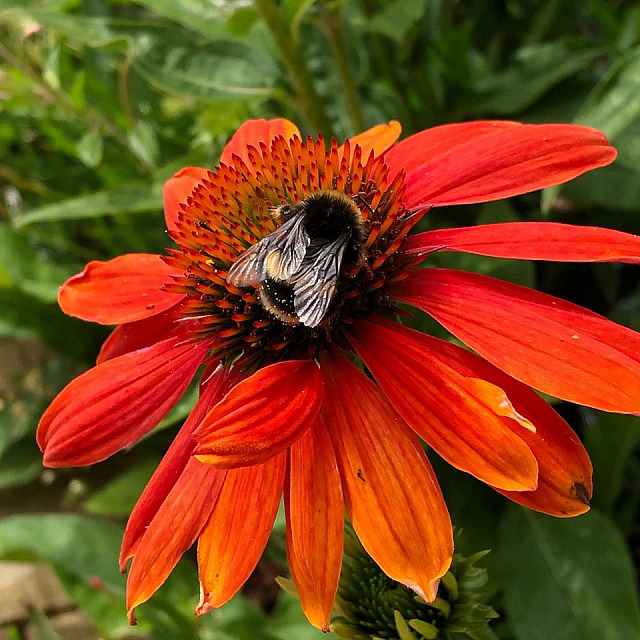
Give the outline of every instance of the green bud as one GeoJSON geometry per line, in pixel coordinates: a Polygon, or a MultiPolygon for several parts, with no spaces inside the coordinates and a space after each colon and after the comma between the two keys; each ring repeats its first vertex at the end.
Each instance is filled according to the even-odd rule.
{"type": "Polygon", "coordinates": [[[330,628],[333,633],[344,640],[491,640],[496,638],[488,626],[488,621],[498,616],[492,608],[483,603],[482,590],[487,581],[487,571],[474,564],[488,552],[482,552],[466,559],[458,554],[454,555],[452,566],[442,579],[435,602],[427,603],[408,588],[386,576],[362,548],[352,529],[348,528],[345,537],[345,556],[336,604],[337,615],[331,621],[330,628]]]}

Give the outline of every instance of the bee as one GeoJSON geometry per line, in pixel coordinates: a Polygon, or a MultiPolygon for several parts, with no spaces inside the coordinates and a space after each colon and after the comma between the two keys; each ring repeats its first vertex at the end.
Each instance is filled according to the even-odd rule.
{"type": "Polygon", "coordinates": [[[328,190],[317,192],[292,205],[286,204],[277,208],[273,214],[281,224],[277,229],[263,238],[240,255],[227,273],[227,282],[237,287],[259,286],[260,301],[269,312],[285,323],[316,327],[325,319],[336,293],[341,275],[353,266],[363,261],[365,233],[363,217],[353,200],[343,193],[328,190]]]}

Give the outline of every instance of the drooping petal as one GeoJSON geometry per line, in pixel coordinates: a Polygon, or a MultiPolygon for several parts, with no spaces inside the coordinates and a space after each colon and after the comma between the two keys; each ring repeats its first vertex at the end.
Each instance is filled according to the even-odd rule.
{"type": "Polygon", "coordinates": [[[312,360],[293,360],[276,363],[262,368],[232,389],[208,414],[197,429],[194,435],[198,443],[195,454],[199,460],[213,466],[228,468],[251,465],[263,462],[285,449],[307,429],[316,417],[322,401],[322,379],[317,367],[312,360]]]}
{"type": "MultiPolygon", "coordinates": [[[[383,154],[396,142],[400,135],[402,130],[400,122],[393,120],[385,124],[379,124],[349,139],[352,149],[355,144],[361,148],[362,154],[362,158],[366,161],[372,151],[376,157],[383,154]]],[[[344,145],[337,151],[341,155],[344,145]]]]}
{"type": "Polygon", "coordinates": [[[207,341],[189,342],[173,338],[143,349],[120,356],[96,366],[75,379],[59,393],[40,420],[37,437],[39,445],[44,454],[44,464],[51,467],[82,466],[99,462],[136,441],[155,426],[169,411],[185,390],[209,348],[207,341]]]}
{"type": "Polygon", "coordinates": [[[168,231],[173,232],[177,232],[176,222],[178,215],[181,210],[180,205],[186,203],[187,197],[191,195],[196,186],[204,180],[208,178],[210,173],[207,169],[200,167],[187,167],[180,170],[163,184],[163,197],[165,220],[168,231]]]}
{"type": "Polygon", "coordinates": [[[175,336],[187,336],[190,321],[177,321],[179,317],[177,313],[180,303],[163,312],[139,321],[125,323],[116,327],[103,344],[98,355],[96,363],[100,364],[118,356],[147,347],[175,336]]]}
{"type": "Polygon", "coordinates": [[[548,222],[513,222],[429,231],[411,236],[408,240],[407,251],[417,253],[428,252],[438,249],[482,255],[491,257],[574,262],[617,262],[640,263],[640,237],[611,229],[588,227],[548,222]]]}
{"type": "Polygon", "coordinates": [[[499,130],[522,126],[521,123],[510,121],[492,121],[488,120],[439,125],[422,131],[406,138],[395,145],[385,155],[385,163],[389,168],[389,181],[391,181],[400,170],[412,174],[430,162],[435,158],[459,145],[481,137],[496,134],[499,130]]]}
{"type": "Polygon", "coordinates": [[[220,400],[237,381],[236,372],[225,368],[219,368],[215,375],[211,376],[201,388],[200,396],[189,416],[178,433],[141,494],[128,520],[121,547],[120,560],[120,567],[123,572],[127,562],[135,553],[139,543],[147,528],[183,472],[195,448],[193,432],[209,410],[220,400]]]}
{"type": "Polygon", "coordinates": [[[567,423],[534,391],[498,369],[482,358],[453,344],[432,338],[431,340],[447,363],[461,374],[468,377],[483,380],[504,389],[515,411],[531,423],[535,430],[524,429],[515,421],[507,421],[507,425],[523,439],[535,455],[539,467],[538,488],[533,491],[510,492],[498,490],[511,499],[530,508],[552,515],[562,517],[578,515],[588,510],[588,503],[592,490],[592,466],[585,448],[567,423]]]}
{"type": "Polygon", "coordinates": [[[185,468],[160,507],[140,541],[132,562],[127,581],[127,609],[130,622],[135,623],[134,609],[150,598],[166,579],[182,556],[193,544],[208,520],[222,489],[226,474],[225,470],[213,469],[190,457],[185,468]]]}
{"type": "Polygon", "coordinates": [[[395,323],[379,321],[375,322],[360,320],[357,329],[350,336],[350,340],[394,408],[412,429],[452,465],[493,486],[508,490],[519,491],[536,489],[538,469],[535,457],[521,436],[530,428],[517,413],[510,409],[510,400],[503,389],[460,373],[448,362],[436,339],[395,323]]]}
{"type": "Polygon", "coordinates": [[[411,588],[428,601],[434,601],[439,581],[450,565],[453,548],[451,523],[437,480],[416,438],[388,404],[377,387],[341,354],[335,352],[321,357],[321,369],[325,382],[325,398],[322,415],[333,445],[342,480],[346,504],[353,527],[364,547],[387,575],[411,588]]]}
{"type": "Polygon", "coordinates": [[[290,448],[288,481],[285,485],[285,503],[287,526],[287,554],[288,562],[302,607],[309,621],[315,626],[327,631],[338,586],[343,553],[344,504],[340,477],[332,444],[319,416],[314,423],[290,448]]]}
{"type": "Polygon", "coordinates": [[[287,141],[296,136],[301,137],[298,127],[287,119],[281,118],[269,119],[271,120],[262,119],[248,120],[238,129],[227,144],[221,155],[220,162],[229,165],[233,165],[233,156],[238,155],[248,167],[252,166],[248,156],[247,147],[252,146],[258,148],[260,143],[264,143],[269,147],[274,138],[281,136],[287,141]]]}
{"type": "Polygon", "coordinates": [[[261,465],[229,470],[215,509],[200,536],[198,544],[198,562],[201,591],[200,601],[195,611],[198,616],[227,602],[242,586],[256,566],[265,547],[276,516],[283,488],[287,454],[283,452],[261,465]]]}
{"type": "Polygon", "coordinates": [[[147,318],[167,310],[181,299],[180,295],[164,291],[163,286],[170,283],[175,270],[164,263],[158,255],[150,254],[127,254],[105,262],[97,261],[89,262],[82,272],[69,278],[59,289],[58,301],[61,308],[66,314],[80,318],[87,321],[110,325],[131,322],[147,318]]]}
{"type": "MultiPolygon", "coordinates": [[[[508,126],[498,126],[492,134],[474,136],[464,141],[457,140],[439,155],[433,155],[423,164],[416,163],[411,157],[407,159],[406,191],[403,200],[409,210],[433,206],[486,202],[533,191],[565,182],[589,170],[609,164],[616,158],[616,151],[608,145],[606,137],[598,130],[583,126],[560,124],[512,126],[510,122],[508,126]]],[[[392,152],[399,153],[397,146],[392,152]]],[[[391,161],[385,156],[385,162],[391,161]]]]}
{"type": "Polygon", "coordinates": [[[570,401],[604,410],[625,413],[640,412],[640,334],[578,306],[537,291],[477,274],[445,269],[420,269],[412,272],[406,280],[394,286],[391,296],[427,312],[458,338],[492,363],[518,380],[548,394],[570,401]]]}

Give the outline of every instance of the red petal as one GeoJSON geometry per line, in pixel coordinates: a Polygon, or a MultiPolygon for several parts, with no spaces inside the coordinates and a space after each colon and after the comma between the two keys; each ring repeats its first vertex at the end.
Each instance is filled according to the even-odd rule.
{"type": "Polygon", "coordinates": [[[265,547],[276,516],[282,493],[286,466],[286,453],[282,453],[263,464],[229,471],[223,488],[214,510],[200,537],[198,545],[198,563],[201,586],[201,597],[195,613],[200,615],[227,602],[242,586],[256,566],[265,547]]]}
{"type": "Polygon", "coordinates": [[[278,363],[264,367],[232,389],[207,415],[194,434],[198,442],[196,457],[207,464],[227,468],[251,465],[263,462],[285,449],[307,429],[316,417],[322,400],[322,379],[317,367],[312,360],[293,360],[278,363]]]}
{"type": "Polygon", "coordinates": [[[433,127],[413,135],[401,141],[389,150],[385,155],[385,163],[389,168],[389,182],[393,179],[398,172],[402,170],[410,174],[415,172],[435,158],[459,145],[484,136],[493,135],[504,129],[523,126],[519,123],[510,121],[470,121],[472,122],[448,124],[433,127]]]}
{"type": "Polygon", "coordinates": [[[287,552],[288,562],[302,607],[311,624],[327,632],[338,586],[343,554],[344,503],[340,478],[333,448],[324,425],[319,418],[290,448],[289,477],[285,487],[285,502],[287,525],[287,552]]]}
{"type": "Polygon", "coordinates": [[[187,197],[191,195],[196,186],[205,179],[208,179],[210,173],[207,169],[199,167],[186,167],[177,172],[173,177],[166,181],[163,187],[163,198],[166,226],[169,231],[177,232],[176,221],[181,210],[180,205],[186,203],[187,197]]]}
{"type": "Polygon", "coordinates": [[[193,432],[209,410],[226,394],[236,381],[236,376],[227,369],[221,369],[202,386],[199,399],[148,483],[137,502],[128,520],[122,543],[120,557],[120,569],[124,571],[127,560],[135,554],[139,543],[147,528],[184,470],[195,448],[193,432]]]}
{"type": "Polygon", "coordinates": [[[422,269],[413,271],[407,279],[394,287],[392,294],[396,299],[426,311],[458,338],[496,366],[522,382],[556,397],[608,411],[636,413],[640,411],[640,334],[578,306],[536,291],[481,275],[446,269],[422,269]]]}
{"type": "MultiPolygon", "coordinates": [[[[356,144],[361,148],[362,154],[362,158],[366,161],[372,151],[376,157],[383,154],[396,142],[400,135],[402,130],[400,122],[393,120],[386,124],[380,124],[370,128],[363,132],[349,139],[352,150],[356,144]]],[[[338,151],[339,157],[342,157],[343,144],[338,151]]]]}
{"type": "Polygon", "coordinates": [[[408,240],[408,251],[419,253],[440,249],[503,258],[576,262],[619,262],[640,263],[640,237],[614,230],[592,227],[585,227],[548,222],[513,222],[429,231],[412,236],[408,240]]]}
{"type": "MultiPolygon", "coordinates": [[[[421,164],[410,156],[401,164],[407,171],[405,195],[403,199],[408,209],[415,209],[436,206],[485,202],[525,193],[565,182],[589,170],[609,164],[616,158],[616,151],[608,145],[606,137],[596,129],[574,125],[555,124],[514,126],[510,123],[505,127],[497,127],[493,133],[476,136],[464,141],[457,140],[444,151],[421,164]]],[[[385,162],[390,162],[388,155],[400,148],[401,144],[385,156],[385,162]]]]}
{"type": "Polygon", "coordinates": [[[260,142],[264,143],[269,147],[274,138],[281,136],[288,140],[295,136],[301,137],[298,127],[287,119],[281,118],[267,120],[263,119],[249,120],[238,129],[224,149],[221,155],[220,162],[229,165],[233,165],[233,155],[239,156],[247,166],[252,167],[247,152],[249,145],[259,149],[260,142]]]}
{"type": "Polygon", "coordinates": [[[588,510],[588,501],[592,491],[592,467],[587,453],[579,439],[566,422],[533,390],[517,381],[476,355],[451,343],[433,339],[438,349],[449,365],[464,376],[484,380],[505,390],[508,397],[516,411],[535,426],[535,432],[523,428],[515,421],[507,421],[508,425],[525,441],[536,457],[539,466],[538,487],[535,491],[525,491],[517,492],[499,491],[511,499],[530,508],[559,517],[578,515],[588,510]]]}
{"type": "Polygon", "coordinates": [[[437,480],[416,438],[388,404],[374,383],[338,352],[321,357],[321,368],[325,382],[325,398],[322,414],[333,445],[342,479],[345,501],[354,529],[366,550],[387,575],[411,588],[428,601],[434,601],[439,580],[449,568],[453,547],[451,523],[437,480]]]}
{"type": "Polygon", "coordinates": [[[208,520],[223,486],[226,471],[210,468],[191,457],[186,467],[162,504],[142,538],[133,560],[127,581],[127,609],[130,622],[135,623],[134,609],[150,598],[157,589],[162,585],[181,557],[193,544],[208,520]]]}
{"type": "Polygon", "coordinates": [[[116,357],[150,346],[167,339],[180,336],[187,337],[190,322],[178,321],[180,302],[166,311],[136,322],[125,323],[115,328],[103,344],[100,351],[96,363],[100,364],[116,357]]]}
{"type": "Polygon", "coordinates": [[[522,423],[514,412],[509,415],[509,402],[504,391],[500,388],[460,373],[449,363],[445,353],[439,348],[441,341],[395,323],[361,321],[350,340],[395,409],[411,428],[453,466],[469,473],[493,486],[516,491],[536,489],[538,469],[535,457],[520,435],[530,427],[522,423]]]}
{"type": "Polygon", "coordinates": [[[209,348],[209,343],[203,341],[195,343],[172,338],[147,348],[118,357],[96,366],[74,380],[57,395],[41,419],[38,428],[38,443],[44,454],[44,464],[51,467],[78,466],[93,464],[134,443],[157,424],[169,411],[185,390],[209,348]]]}
{"type": "Polygon", "coordinates": [[[166,265],[158,255],[148,254],[127,254],[105,262],[93,261],[87,264],[83,272],[71,277],[59,288],[58,304],[66,314],[102,324],[120,324],[144,319],[165,311],[177,303],[183,296],[165,291],[161,287],[171,282],[170,274],[175,274],[175,269],[166,265]]]}

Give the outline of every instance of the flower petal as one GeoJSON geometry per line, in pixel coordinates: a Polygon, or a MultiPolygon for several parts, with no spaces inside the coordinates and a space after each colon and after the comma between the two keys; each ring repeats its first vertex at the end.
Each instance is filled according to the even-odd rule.
{"type": "Polygon", "coordinates": [[[342,355],[336,352],[321,356],[321,369],[325,382],[325,397],[322,414],[333,445],[342,479],[345,501],[356,534],[367,551],[389,577],[406,585],[428,601],[434,601],[439,580],[449,568],[453,547],[451,523],[437,480],[417,440],[405,423],[396,415],[376,386],[342,355]]]}
{"type": "Polygon", "coordinates": [[[233,156],[237,155],[251,168],[251,164],[247,152],[249,145],[259,149],[260,143],[265,143],[269,148],[274,138],[281,136],[288,140],[295,136],[301,137],[298,127],[287,119],[281,118],[269,119],[271,120],[262,119],[248,120],[235,133],[222,152],[220,162],[229,165],[233,165],[233,156]]]}
{"type": "Polygon", "coordinates": [[[484,136],[495,134],[501,130],[516,127],[522,127],[521,123],[510,121],[473,121],[469,122],[439,125],[422,131],[406,138],[391,148],[385,155],[385,163],[389,168],[389,183],[400,170],[412,175],[435,158],[459,145],[484,136]]]}
{"type": "Polygon", "coordinates": [[[262,368],[232,389],[207,415],[194,434],[198,444],[195,454],[198,459],[207,464],[224,468],[231,468],[261,463],[285,449],[309,427],[317,414],[322,400],[322,379],[317,367],[312,360],[292,360],[277,363],[262,368]]]}
{"type": "Polygon", "coordinates": [[[224,604],[239,590],[256,566],[265,547],[276,516],[282,493],[286,466],[286,454],[284,452],[263,464],[229,471],[217,503],[206,526],[200,536],[198,546],[198,563],[201,588],[201,597],[195,613],[201,615],[224,604]]]}
{"type": "Polygon", "coordinates": [[[211,468],[190,457],[184,470],[160,507],[140,541],[131,566],[127,581],[127,609],[130,622],[135,623],[134,609],[150,598],[157,589],[162,585],[181,557],[193,544],[207,522],[219,496],[225,480],[226,471],[211,468]]]}
{"type": "Polygon", "coordinates": [[[186,203],[187,196],[190,196],[198,184],[209,177],[210,171],[201,167],[187,167],[180,170],[163,184],[163,199],[165,219],[168,231],[173,232],[178,231],[176,224],[176,220],[181,209],[180,205],[186,203]]]}
{"type": "Polygon", "coordinates": [[[616,158],[616,151],[608,145],[606,137],[596,129],[575,125],[556,124],[512,126],[510,122],[507,127],[499,127],[491,134],[477,136],[455,144],[421,165],[409,158],[407,164],[406,190],[403,200],[408,209],[415,209],[436,206],[485,202],[522,194],[565,182],[589,170],[609,164],[616,158]]]}
{"type": "Polygon", "coordinates": [[[521,437],[528,429],[513,412],[508,418],[504,410],[506,392],[498,387],[460,373],[449,363],[445,353],[439,349],[441,341],[396,323],[380,321],[360,321],[357,331],[350,335],[350,340],[386,396],[399,414],[412,429],[452,465],[491,485],[507,490],[519,491],[536,489],[538,468],[534,455],[521,437]]]}
{"type": "Polygon", "coordinates": [[[237,376],[228,369],[220,368],[201,388],[201,394],[189,416],[178,433],[141,494],[128,520],[121,547],[120,558],[120,568],[124,572],[127,560],[135,554],[140,541],[151,522],[184,470],[195,448],[193,432],[209,410],[224,396],[237,380],[237,376]]]}
{"type": "Polygon", "coordinates": [[[534,391],[498,369],[482,358],[456,345],[443,341],[437,341],[438,349],[449,365],[465,376],[486,381],[504,390],[516,411],[533,425],[536,429],[523,429],[515,421],[507,421],[508,425],[524,440],[535,455],[539,467],[538,488],[533,491],[510,492],[497,489],[512,500],[533,509],[552,515],[562,517],[578,515],[588,510],[588,503],[592,490],[592,466],[585,448],[567,423],[534,391]]]}
{"type": "Polygon", "coordinates": [[[185,390],[209,348],[209,343],[202,341],[194,343],[172,338],[150,347],[114,358],[91,369],[74,380],[59,393],[40,420],[37,437],[39,445],[44,454],[44,464],[51,467],[78,466],[93,464],[132,444],[155,426],[169,411],[185,390]]]}
{"type": "MultiPolygon", "coordinates": [[[[363,161],[366,161],[372,151],[376,157],[383,154],[396,142],[400,135],[402,130],[400,122],[393,120],[385,124],[376,125],[357,135],[350,138],[349,141],[353,150],[355,144],[361,148],[363,161]]],[[[344,144],[338,151],[340,157],[344,148],[344,144]]]]}
{"type": "Polygon", "coordinates": [[[287,552],[288,562],[302,607],[311,624],[327,632],[341,573],[343,551],[344,504],[340,477],[332,445],[323,423],[318,416],[314,423],[290,448],[288,481],[285,485],[285,503],[287,527],[287,552]]]}
{"type": "Polygon", "coordinates": [[[512,222],[428,231],[408,238],[408,251],[418,253],[428,252],[438,249],[482,255],[491,257],[574,262],[617,262],[640,263],[640,237],[611,229],[579,226],[548,222],[512,222]]]}
{"type": "Polygon", "coordinates": [[[88,321],[104,324],[120,324],[144,319],[165,311],[177,303],[183,296],[164,291],[163,286],[171,282],[171,274],[175,274],[175,270],[164,263],[158,254],[127,254],[105,262],[95,261],[88,263],[83,272],[69,278],[59,289],[58,301],[61,308],[66,314],[88,321]]]}
{"type": "Polygon", "coordinates": [[[477,274],[445,269],[420,269],[412,272],[406,280],[394,286],[391,296],[427,312],[463,342],[489,361],[518,380],[548,394],[570,401],[604,410],[625,413],[640,413],[640,334],[578,306],[537,291],[477,274]]]}
{"type": "Polygon", "coordinates": [[[152,345],[172,337],[183,336],[187,338],[189,322],[176,322],[178,317],[177,313],[180,303],[163,312],[142,320],[122,324],[115,328],[102,345],[95,363],[100,364],[114,358],[152,345]]]}

